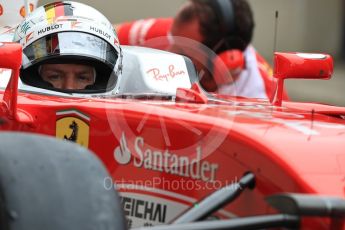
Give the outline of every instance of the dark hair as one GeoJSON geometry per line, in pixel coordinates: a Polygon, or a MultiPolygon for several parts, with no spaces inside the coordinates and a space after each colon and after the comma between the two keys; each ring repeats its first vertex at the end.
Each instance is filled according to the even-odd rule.
{"type": "Polygon", "coordinates": [[[196,0],[190,0],[192,4],[181,12],[176,19],[178,24],[188,22],[196,18],[198,18],[200,25],[200,32],[204,39],[203,44],[212,49],[214,49],[223,39],[223,44],[215,50],[216,54],[229,49],[234,49],[245,50],[249,43],[251,42],[253,34],[254,26],[253,14],[249,4],[246,0],[230,0],[234,11],[234,24],[233,33],[229,36],[222,33],[221,24],[220,20],[216,13],[208,2],[213,0],[204,1],[196,0]]]}

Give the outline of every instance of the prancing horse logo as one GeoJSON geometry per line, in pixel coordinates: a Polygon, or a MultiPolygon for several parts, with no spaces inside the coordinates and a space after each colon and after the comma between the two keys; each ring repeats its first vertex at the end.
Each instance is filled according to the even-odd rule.
{"type": "Polygon", "coordinates": [[[78,118],[75,116],[67,116],[69,117],[64,117],[57,120],[56,123],[56,137],[61,139],[66,140],[72,141],[81,145],[85,147],[88,147],[89,143],[89,124],[85,121],[82,119],[78,118]]]}
{"type": "Polygon", "coordinates": [[[78,124],[74,121],[73,120],[72,124],[69,125],[69,128],[72,129],[72,132],[70,136],[68,138],[65,134],[64,136],[64,139],[67,140],[75,142],[77,142],[78,134],[78,128],[79,130],[78,124]]]}

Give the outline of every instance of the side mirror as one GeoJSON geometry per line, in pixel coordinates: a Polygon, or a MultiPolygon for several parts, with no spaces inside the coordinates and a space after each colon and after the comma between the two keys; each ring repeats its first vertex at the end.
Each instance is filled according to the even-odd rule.
{"type": "Polygon", "coordinates": [[[333,73],[333,59],[330,55],[326,54],[306,53],[288,53],[276,52],[274,55],[274,77],[278,79],[278,85],[273,99],[272,100],[274,105],[281,106],[282,102],[282,98],[285,79],[330,79],[333,73]]]}
{"type": "Polygon", "coordinates": [[[307,79],[330,79],[332,75],[333,71],[333,60],[331,56],[327,54],[321,54],[299,53],[282,53],[276,52],[274,58],[274,77],[279,79],[281,78],[286,79],[290,78],[307,79]]]}
{"type": "Polygon", "coordinates": [[[21,66],[22,62],[22,47],[20,44],[16,43],[1,43],[0,41],[0,68],[16,70],[17,69],[19,70],[21,66]]]}
{"type": "Polygon", "coordinates": [[[208,100],[206,95],[203,92],[201,88],[197,83],[193,83],[191,89],[183,88],[177,88],[176,93],[176,101],[185,102],[190,102],[195,103],[206,104],[208,100]]]}
{"type": "Polygon", "coordinates": [[[7,112],[7,116],[12,119],[18,122],[22,123],[33,124],[33,118],[19,110],[18,110],[17,106],[18,90],[18,85],[20,69],[22,62],[22,46],[17,43],[0,43],[0,68],[8,69],[12,69],[11,78],[5,90],[3,98],[2,105],[7,112]]]}

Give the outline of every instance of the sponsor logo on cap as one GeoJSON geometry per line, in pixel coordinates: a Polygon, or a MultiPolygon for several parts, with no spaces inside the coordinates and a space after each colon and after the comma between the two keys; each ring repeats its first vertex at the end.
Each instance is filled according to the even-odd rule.
{"type": "MultiPolygon", "coordinates": [[[[22,6],[19,13],[20,13],[20,15],[24,18],[26,15],[26,11],[24,6],[22,6]]],[[[29,6],[30,8],[30,12],[32,12],[34,8],[34,6],[31,2],[29,6]]]]}
{"type": "Polygon", "coordinates": [[[49,32],[50,33],[52,31],[62,29],[63,25],[64,24],[54,24],[50,25],[40,30],[39,29],[37,33],[38,35],[39,36],[45,34],[49,32]]]}
{"type": "Polygon", "coordinates": [[[26,43],[27,43],[34,37],[32,36],[34,32],[30,32],[26,37],[26,43]]]}
{"type": "Polygon", "coordinates": [[[31,27],[30,28],[30,23],[29,22],[25,22],[21,27],[20,29],[21,33],[26,34],[26,33],[31,27]]]}
{"type": "Polygon", "coordinates": [[[81,22],[77,21],[73,21],[72,23],[71,21],[71,29],[81,28],[81,24],[80,26],[81,22]]]}

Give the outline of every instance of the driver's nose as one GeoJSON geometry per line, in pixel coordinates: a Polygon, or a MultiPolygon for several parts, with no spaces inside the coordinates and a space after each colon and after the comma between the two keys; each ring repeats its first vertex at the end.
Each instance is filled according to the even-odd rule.
{"type": "Polygon", "coordinates": [[[72,74],[67,75],[64,79],[63,88],[64,89],[70,90],[77,89],[76,87],[75,76],[72,74]]]}

